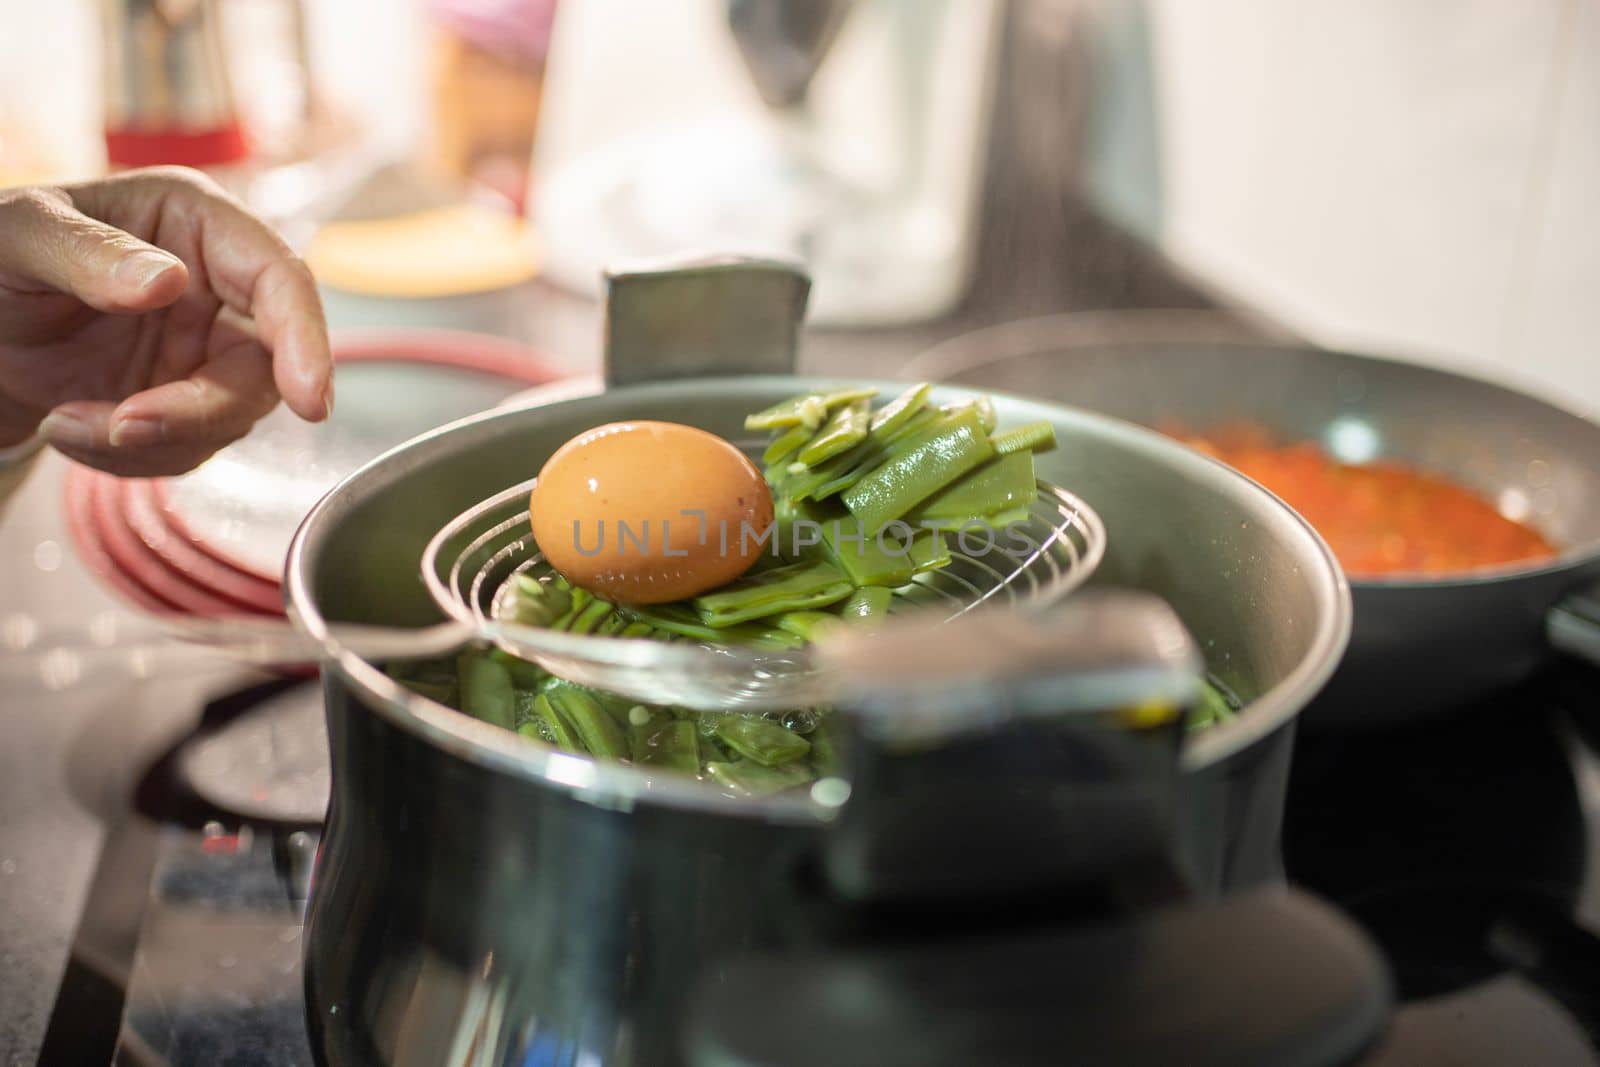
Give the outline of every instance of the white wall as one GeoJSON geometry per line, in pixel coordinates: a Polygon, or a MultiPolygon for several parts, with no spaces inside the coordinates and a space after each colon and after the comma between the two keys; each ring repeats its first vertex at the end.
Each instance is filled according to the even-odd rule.
{"type": "Polygon", "coordinates": [[[1408,351],[1447,362],[1478,362],[1534,381],[1579,407],[1600,410],[1600,6],[1586,0],[1148,0],[1157,75],[1166,201],[1163,240],[1174,256],[1325,343],[1408,351]]]}

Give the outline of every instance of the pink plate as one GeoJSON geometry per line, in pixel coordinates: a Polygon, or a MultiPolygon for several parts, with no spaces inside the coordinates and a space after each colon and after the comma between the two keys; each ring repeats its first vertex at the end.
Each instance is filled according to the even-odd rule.
{"type": "Polygon", "coordinates": [[[253,612],[242,604],[216,595],[170,567],[147,547],[127,524],[121,509],[122,480],[103,474],[95,474],[89,484],[89,514],[101,544],[115,566],[140,586],[183,611],[202,616],[220,616],[263,613],[253,612]]]}
{"type": "Polygon", "coordinates": [[[91,573],[114,592],[146,611],[159,614],[171,614],[176,610],[174,606],[161,600],[120,571],[101,543],[91,515],[91,492],[99,473],[75,464],[69,468],[64,483],[64,506],[67,530],[79,556],[91,573]]]}
{"type": "Polygon", "coordinates": [[[166,522],[157,500],[155,487],[149,479],[122,480],[119,487],[122,519],[144,545],[169,568],[201,588],[253,610],[268,614],[280,614],[284,611],[281,586],[234,568],[201,551],[174,531],[166,522]]]}

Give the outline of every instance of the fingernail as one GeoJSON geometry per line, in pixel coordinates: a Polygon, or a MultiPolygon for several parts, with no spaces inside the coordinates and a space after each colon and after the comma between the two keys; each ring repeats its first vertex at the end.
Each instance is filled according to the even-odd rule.
{"type": "Polygon", "coordinates": [[[66,413],[50,413],[40,424],[39,429],[45,439],[55,444],[83,448],[93,448],[97,444],[93,427],[86,422],[66,413]]]}
{"type": "Polygon", "coordinates": [[[151,251],[139,251],[126,256],[119,261],[114,272],[118,281],[143,289],[153,284],[159,277],[175,267],[178,261],[172,257],[151,251]]]}
{"type": "Polygon", "coordinates": [[[324,418],[331,417],[334,409],[335,393],[334,381],[330,375],[323,392],[324,414],[324,418]]]}
{"type": "Polygon", "coordinates": [[[110,444],[115,448],[148,446],[163,443],[165,439],[165,431],[162,419],[136,416],[123,418],[114,423],[110,431],[109,438],[110,444]]]}

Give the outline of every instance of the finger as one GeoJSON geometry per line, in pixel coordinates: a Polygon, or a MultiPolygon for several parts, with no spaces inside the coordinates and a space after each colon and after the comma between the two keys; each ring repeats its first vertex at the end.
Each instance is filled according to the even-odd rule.
{"type": "Polygon", "coordinates": [[[189,275],[183,261],[125,231],[80,213],[64,195],[50,190],[24,190],[0,200],[0,229],[7,237],[0,245],[0,270],[25,288],[33,285],[69,293],[97,310],[113,313],[141,313],[170,305],[182,295],[189,275]]]}
{"type": "Polygon", "coordinates": [[[125,200],[149,197],[160,202],[162,216],[181,220],[201,239],[200,253],[207,273],[206,280],[219,299],[231,309],[254,320],[260,341],[272,355],[274,376],[279,392],[295,413],[314,422],[325,417],[333,405],[332,360],[320,298],[310,271],[272,230],[209,181],[171,168],[124,176],[119,182],[70,187],[76,202],[91,214],[103,216],[116,206],[106,199],[114,195],[125,200]]]}
{"type": "Polygon", "coordinates": [[[275,407],[279,397],[274,385],[271,360],[261,346],[250,339],[212,356],[186,379],[160,385],[133,395],[120,403],[111,416],[108,441],[115,448],[141,448],[173,444],[221,446],[242,437],[253,424],[275,407]]]}
{"type": "Polygon", "coordinates": [[[92,449],[56,445],[57,451],[78,462],[113,475],[138,478],[171,477],[186,473],[196,468],[212,456],[216,450],[196,445],[177,445],[138,450],[92,449]]]}
{"type": "Polygon", "coordinates": [[[172,476],[192,470],[231,441],[227,440],[186,441],[137,447],[115,447],[109,441],[115,404],[95,402],[73,402],[54,409],[41,425],[41,432],[52,447],[72,459],[105,472],[126,477],[172,476]]]}

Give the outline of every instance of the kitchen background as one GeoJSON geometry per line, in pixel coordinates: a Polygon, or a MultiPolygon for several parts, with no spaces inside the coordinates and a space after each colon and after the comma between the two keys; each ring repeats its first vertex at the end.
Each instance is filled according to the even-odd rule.
{"type": "MultiPolygon", "coordinates": [[[[1600,300],[1600,200],[1600,8],[1583,0],[1437,0],[1399,5],[1382,0],[1343,0],[1286,4],[1273,0],[1026,0],[1025,24],[1042,39],[1061,36],[1061,60],[1075,64],[1068,107],[1083,131],[1073,158],[1053,161],[1112,216],[1153,241],[1193,274],[1319,343],[1410,353],[1522,382],[1584,411],[1600,406],[1600,300]]],[[[93,0],[0,0],[0,168],[10,178],[91,172],[102,164],[99,22],[93,0]]],[[[428,139],[432,48],[422,0],[309,0],[304,7],[317,89],[379,154],[404,152],[428,139]]],[[[581,83],[585,101],[570,113],[642,125],[711,93],[710,84],[740,75],[731,40],[698,32],[719,6],[711,0],[565,0],[571,21],[629,18],[641,33],[569,36],[582,42],[552,62],[607,70],[581,83]]],[[[237,25],[272,25],[278,0],[227,0],[237,25]]],[[[1072,265],[1073,248],[1060,252],[1074,270],[1095,271],[1092,255],[1072,265]]]]}

